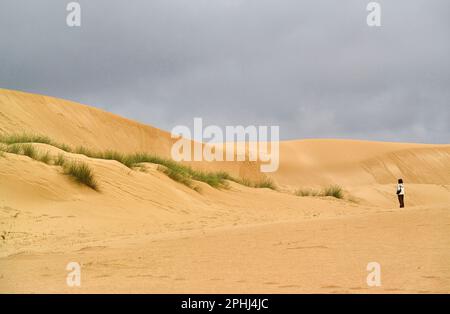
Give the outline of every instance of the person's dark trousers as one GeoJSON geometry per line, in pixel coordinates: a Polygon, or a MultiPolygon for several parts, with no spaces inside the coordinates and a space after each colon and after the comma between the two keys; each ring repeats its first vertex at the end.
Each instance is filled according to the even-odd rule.
{"type": "Polygon", "coordinates": [[[400,204],[400,208],[404,208],[404,195],[398,195],[398,199],[400,204]]]}

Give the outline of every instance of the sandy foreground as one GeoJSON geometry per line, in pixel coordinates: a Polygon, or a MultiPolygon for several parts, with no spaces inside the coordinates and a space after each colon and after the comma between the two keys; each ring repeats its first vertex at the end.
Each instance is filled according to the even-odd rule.
{"type": "MultiPolygon", "coordinates": [[[[450,293],[450,145],[403,144],[344,140],[304,140],[280,142],[280,169],[271,175],[278,187],[278,191],[250,188],[230,181],[229,189],[218,190],[200,182],[200,193],[170,179],[152,164],[145,164],[143,171],[129,169],[116,161],[89,158],[83,155],[67,153],[47,144],[33,144],[40,152],[63,153],[70,159],[86,161],[93,169],[100,187],[99,193],[77,184],[64,175],[59,167],[42,163],[25,156],[6,153],[0,158],[0,293],[35,292],[91,293],[96,292],[179,293],[412,293],[450,293]],[[327,197],[298,197],[292,191],[304,187],[317,189],[331,183],[341,185],[345,192],[344,200],[327,197]],[[73,261],[81,264],[81,287],[68,287],[66,264],[73,261]],[[368,262],[381,264],[381,287],[368,287],[366,281],[368,262]],[[394,185],[400,176],[406,181],[406,209],[398,209],[394,185]]],[[[82,145],[100,150],[113,149],[126,152],[148,151],[167,156],[172,142],[168,133],[94,108],[50,97],[0,89],[0,133],[31,132],[47,135],[60,142],[75,146],[82,145]]],[[[193,164],[202,169],[225,170],[236,176],[256,176],[255,165],[241,162],[193,164]]]]}
{"type": "MultiPolygon", "coordinates": [[[[88,241],[76,240],[74,246],[68,240],[67,249],[56,250],[30,251],[14,254],[0,260],[2,272],[1,285],[2,292],[81,292],[188,293],[366,293],[414,293],[449,292],[450,284],[450,231],[448,208],[430,210],[416,209],[403,212],[393,211],[353,217],[296,221],[223,228],[215,230],[201,230],[150,235],[127,234],[94,238],[88,241]],[[80,288],[67,288],[65,267],[68,261],[78,261],[82,267],[82,283],[80,288]],[[382,287],[369,288],[366,283],[367,272],[365,268],[369,261],[378,261],[382,266],[382,287]]],[[[35,247],[43,247],[36,242],[35,247]]]]}

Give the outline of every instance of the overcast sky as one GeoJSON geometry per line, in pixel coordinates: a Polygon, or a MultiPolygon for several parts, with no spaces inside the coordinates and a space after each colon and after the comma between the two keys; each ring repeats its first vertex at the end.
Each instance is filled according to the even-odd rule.
{"type": "Polygon", "coordinates": [[[411,0],[379,1],[382,10],[381,27],[368,27],[366,21],[368,0],[291,0],[79,0],[82,11],[80,29],[66,26],[66,5],[71,1],[55,0],[0,0],[0,87],[21,90],[64,98],[95,106],[169,131],[177,124],[192,125],[193,117],[203,117],[204,124],[229,125],[279,125],[281,139],[314,138],[323,137],[437,143],[450,143],[450,0],[411,0]]]}

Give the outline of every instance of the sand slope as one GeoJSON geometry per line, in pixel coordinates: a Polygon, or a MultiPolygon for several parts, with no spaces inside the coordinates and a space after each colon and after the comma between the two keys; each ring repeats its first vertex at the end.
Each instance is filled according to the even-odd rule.
{"type": "Polygon", "coordinates": [[[59,142],[70,143],[74,146],[82,145],[92,149],[102,150],[113,149],[128,152],[151,150],[159,154],[167,154],[170,150],[171,141],[170,134],[159,129],[132,121],[96,108],[83,105],[69,101],[41,95],[32,94],[16,91],[0,89],[0,132],[7,133],[33,132],[46,135],[59,142]]]}
{"type": "Polygon", "coordinates": [[[356,185],[376,183],[387,184],[395,182],[397,178],[401,177],[409,183],[415,183],[450,184],[449,177],[450,145],[435,145],[361,141],[347,140],[304,140],[284,142],[281,145],[281,156],[280,169],[274,176],[284,183],[299,184],[325,184],[329,181],[344,185],[356,185]]]}
{"type": "MultiPolygon", "coordinates": [[[[34,144],[38,150],[55,154],[64,153],[67,158],[85,161],[93,168],[100,186],[100,193],[79,185],[63,174],[60,167],[47,165],[24,156],[5,153],[0,162],[0,292],[305,292],[450,292],[450,223],[450,145],[403,144],[344,140],[300,140],[280,143],[280,169],[271,175],[279,187],[279,191],[249,188],[232,182],[228,190],[218,190],[200,182],[201,191],[197,192],[168,178],[152,164],[146,164],[145,171],[132,170],[115,161],[101,160],[64,152],[47,144],[34,144]],[[329,197],[297,197],[292,192],[299,187],[318,188],[329,184],[339,184],[345,189],[346,199],[340,200],[329,197]],[[64,285],[65,265],[72,260],[81,262],[83,270],[83,286],[74,290],[64,285]],[[380,261],[385,272],[382,288],[370,288],[365,285],[366,266],[369,261],[380,261]],[[398,210],[395,196],[395,182],[399,176],[405,179],[407,192],[406,209],[398,210]]],[[[0,89],[0,132],[15,133],[23,131],[43,134],[72,146],[83,145],[96,149],[113,149],[125,152],[146,151],[168,156],[172,141],[168,133],[94,108],[50,97],[0,89]]],[[[257,166],[244,162],[200,164],[194,166],[210,169],[225,169],[235,174],[254,174],[257,166]]]]}

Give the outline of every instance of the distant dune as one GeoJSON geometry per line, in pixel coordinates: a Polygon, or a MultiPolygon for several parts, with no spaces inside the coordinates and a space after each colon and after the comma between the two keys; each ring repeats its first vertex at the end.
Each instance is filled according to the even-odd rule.
{"type": "MultiPolygon", "coordinates": [[[[0,159],[0,292],[71,292],[64,284],[64,268],[69,259],[80,260],[86,275],[82,292],[372,292],[365,284],[365,265],[372,259],[379,260],[387,270],[386,284],[374,292],[450,292],[450,223],[450,145],[375,142],[348,140],[317,139],[280,142],[280,166],[277,172],[269,174],[278,190],[252,188],[231,181],[229,189],[217,189],[199,181],[200,191],[196,191],[173,180],[149,163],[141,170],[131,169],[116,161],[90,158],[81,154],[68,153],[48,144],[32,144],[39,151],[65,155],[68,159],[86,162],[94,170],[100,192],[78,184],[63,174],[61,168],[34,160],[29,157],[6,152],[0,159]],[[344,199],[319,196],[300,197],[294,194],[297,189],[320,190],[331,184],[342,186],[344,199]],[[396,180],[401,177],[405,180],[407,208],[399,211],[395,194],[396,180]]],[[[51,97],[0,89],[0,134],[25,133],[41,134],[73,147],[84,146],[97,151],[114,150],[126,153],[146,152],[169,158],[173,140],[168,132],[91,107],[51,97]]],[[[236,162],[190,163],[195,169],[224,170],[235,176],[253,178],[259,176],[256,163],[236,162]]]]}

